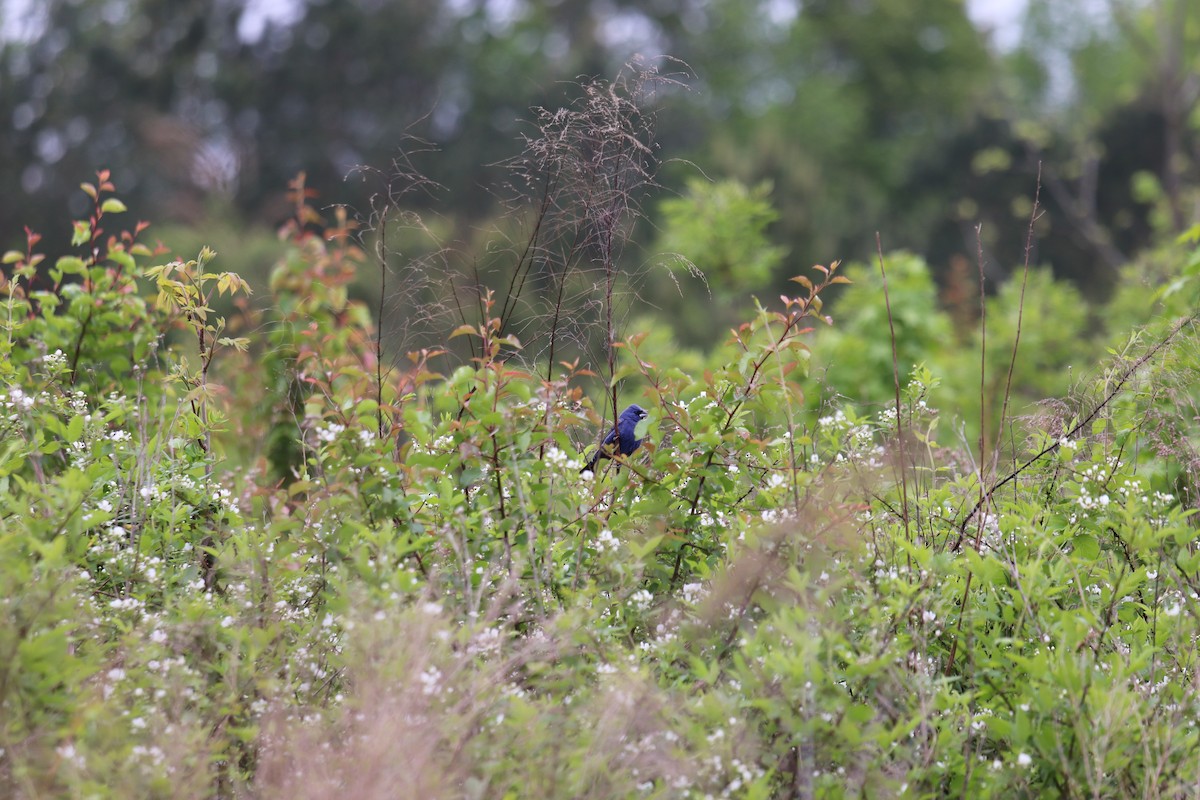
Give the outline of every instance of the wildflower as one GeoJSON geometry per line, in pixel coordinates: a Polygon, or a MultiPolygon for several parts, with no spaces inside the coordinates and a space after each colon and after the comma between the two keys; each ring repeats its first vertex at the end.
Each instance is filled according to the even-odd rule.
{"type": "Polygon", "coordinates": [[[430,666],[417,677],[422,686],[422,693],[427,696],[438,694],[441,688],[440,683],[443,674],[435,667],[430,666]]]}
{"type": "Polygon", "coordinates": [[[58,755],[78,768],[82,768],[86,765],[83,757],[77,752],[73,744],[69,743],[56,747],[58,755]]]}
{"type": "Polygon", "coordinates": [[[618,548],[619,543],[610,529],[606,528],[601,530],[596,539],[596,548],[602,552],[607,552],[614,551],[618,548]]]}
{"type": "Polygon", "coordinates": [[[642,589],[634,593],[630,598],[630,604],[642,611],[648,608],[653,599],[653,595],[649,591],[642,589]]]}
{"type": "Polygon", "coordinates": [[[317,428],[315,433],[319,441],[326,443],[331,443],[335,441],[338,435],[345,430],[345,426],[331,422],[325,426],[317,428]]]}

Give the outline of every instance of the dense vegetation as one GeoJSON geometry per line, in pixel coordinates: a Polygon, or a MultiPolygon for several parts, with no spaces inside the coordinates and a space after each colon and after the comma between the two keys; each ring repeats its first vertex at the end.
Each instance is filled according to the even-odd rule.
{"type": "MultiPolygon", "coordinates": [[[[1089,316],[1075,290],[1028,266],[965,321],[941,310],[926,262],[908,253],[879,254],[875,264],[818,266],[794,278],[792,293],[761,302],[712,299],[704,311],[736,322],[711,352],[679,350],[637,295],[653,276],[621,256],[658,163],[643,76],[628,82],[588,84],[577,104],[544,113],[512,171],[508,225],[478,253],[447,250],[409,202],[425,180],[402,159],[378,181],[368,215],[313,207],[303,177],[292,182],[282,253],[266,285],[248,285],[207,248],[180,259],[149,246],[106,171],[82,187],[89,211],[73,224],[69,256],[45,261],[39,234],[5,255],[0,370],[0,794],[17,797],[496,797],[1185,796],[1197,785],[1200,551],[1195,537],[1199,258],[1195,232],[1128,274],[1103,313],[1089,316]],[[650,409],[641,450],[581,477],[584,455],[628,401],[650,409]],[[375,309],[351,298],[352,280],[380,281],[375,309]],[[391,350],[378,333],[388,325],[417,347],[391,350]],[[832,316],[823,299],[846,283],[832,316]]],[[[742,275],[730,263],[774,266],[762,195],[721,185],[678,202],[734,204],[743,230],[694,229],[676,208],[674,268],[707,271],[714,286],[742,275]]]]}

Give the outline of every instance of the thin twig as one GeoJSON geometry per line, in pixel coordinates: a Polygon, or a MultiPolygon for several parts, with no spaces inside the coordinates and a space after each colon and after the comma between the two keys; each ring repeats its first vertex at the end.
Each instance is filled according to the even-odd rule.
{"type": "Polygon", "coordinates": [[[386,296],[387,252],[386,244],[388,215],[391,207],[391,199],[390,194],[385,204],[378,222],[379,234],[376,250],[376,255],[380,269],[380,292],[376,325],[375,350],[377,434],[379,439],[383,440],[385,435],[383,418],[382,385],[382,340],[384,320],[384,307],[386,296]]]}
{"type": "Polygon", "coordinates": [[[882,284],[888,320],[891,345],[895,400],[896,432],[899,455],[901,478],[902,507],[901,512],[905,527],[906,539],[912,541],[907,490],[906,451],[901,419],[901,390],[896,337],[881,243],[880,233],[876,231],[877,252],[882,279],[882,284]]]}
{"type": "Polygon", "coordinates": [[[979,444],[979,465],[981,492],[986,459],[986,445],[987,441],[986,432],[986,301],[984,263],[982,243],[982,223],[976,225],[975,229],[977,244],[977,265],[979,276],[980,327],[981,338],[980,357],[980,421],[979,444]]]}
{"type": "Polygon", "coordinates": [[[999,452],[1011,393],[1011,389],[1022,329],[1024,304],[1036,221],[1039,217],[1039,209],[1041,182],[1042,163],[1039,160],[1034,199],[1027,232],[1027,238],[1025,246],[1023,272],[1019,303],[1017,324],[1007,377],[1003,402],[997,430],[997,441],[995,449],[999,452]]]}

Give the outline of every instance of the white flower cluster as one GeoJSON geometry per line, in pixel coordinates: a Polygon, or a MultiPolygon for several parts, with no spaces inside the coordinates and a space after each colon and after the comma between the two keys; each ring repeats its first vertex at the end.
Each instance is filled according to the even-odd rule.
{"type": "Polygon", "coordinates": [[[571,456],[566,452],[555,446],[551,446],[546,451],[544,457],[545,463],[556,470],[578,470],[583,466],[580,460],[571,456]]]}
{"type": "Polygon", "coordinates": [[[54,353],[46,354],[42,359],[44,365],[49,372],[54,372],[59,370],[66,366],[66,356],[60,349],[56,349],[54,353]]]}
{"type": "Polygon", "coordinates": [[[823,428],[832,428],[836,429],[845,428],[848,424],[847,418],[843,410],[838,409],[831,415],[823,416],[818,419],[818,427],[823,428]]]}
{"type": "Polygon", "coordinates": [[[322,426],[318,426],[315,430],[315,435],[320,442],[328,444],[333,443],[341,433],[345,431],[345,426],[334,422],[329,422],[322,426]]]}
{"type": "Polygon", "coordinates": [[[617,550],[619,546],[619,542],[609,528],[604,528],[597,536],[595,543],[597,549],[601,552],[613,552],[617,550]]]}
{"type": "Polygon", "coordinates": [[[7,412],[14,412],[7,418],[16,421],[18,413],[30,410],[38,400],[36,396],[28,394],[20,387],[13,386],[8,388],[7,394],[0,393],[0,404],[7,412]]]}
{"type": "Polygon", "coordinates": [[[704,584],[697,582],[684,584],[682,588],[682,598],[684,602],[689,605],[695,605],[703,600],[707,594],[704,584]]]}
{"type": "Polygon", "coordinates": [[[442,683],[442,674],[440,670],[435,667],[431,666],[418,675],[418,680],[421,685],[422,693],[427,696],[434,696],[440,694],[443,688],[442,683]]]}
{"type": "Polygon", "coordinates": [[[633,593],[629,599],[629,605],[640,611],[644,611],[648,609],[653,600],[653,596],[648,590],[642,589],[633,593]]]}

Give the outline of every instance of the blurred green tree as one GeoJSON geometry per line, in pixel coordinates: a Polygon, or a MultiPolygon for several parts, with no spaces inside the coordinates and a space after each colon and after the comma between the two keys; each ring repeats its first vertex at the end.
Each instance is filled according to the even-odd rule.
{"type": "Polygon", "coordinates": [[[656,247],[666,254],[680,256],[687,265],[699,269],[713,288],[722,292],[738,292],[761,288],[781,262],[786,252],[783,248],[772,245],[766,229],[780,217],[768,199],[771,189],[768,181],[751,188],[736,181],[708,182],[694,177],[689,181],[685,195],[664,200],[660,206],[662,233],[656,247]]]}
{"type": "Polygon", "coordinates": [[[506,173],[494,167],[519,152],[532,107],[558,107],[582,77],[610,76],[635,53],[678,56],[690,71],[693,91],[670,98],[659,121],[659,142],[677,159],[661,177],[672,189],[682,188],[697,171],[753,186],[770,179],[779,219],[771,227],[772,244],[788,251],[773,275],[779,284],[812,261],[871,258],[876,230],[887,246],[920,252],[940,279],[957,256],[974,260],[977,222],[990,267],[1001,277],[1020,261],[1038,160],[1044,162],[1046,218],[1038,228],[1037,256],[1093,294],[1102,294],[1120,263],[1164,232],[1177,232],[1192,222],[1197,164],[1196,70],[1200,43],[1200,0],[1117,0],[1098,17],[1083,0],[1032,0],[1024,38],[1013,53],[998,52],[970,20],[962,0],[704,0],[528,0],[516,3],[347,0],[339,3],[283,3],[265,18],[263,7],[227,0],[44,0],[0,44],[0,114],[12,123],[0,129],[0,185],[24,200],[0,205],[0,229],[45,228],[80,176],[105,166],[130,179],[127,195],[134,213],[153,206],[156,218],[198,222],[216,205],[231,205],[242,217],[276,224],[287,216],[286,182],[301,169],[326,198],[364,208],[373,186],[346,178],[359,163],[384,169],[407,141],[422,172],[446,189],[412,201],[440,208],[458,239],[500,214],[506,173]]]}

